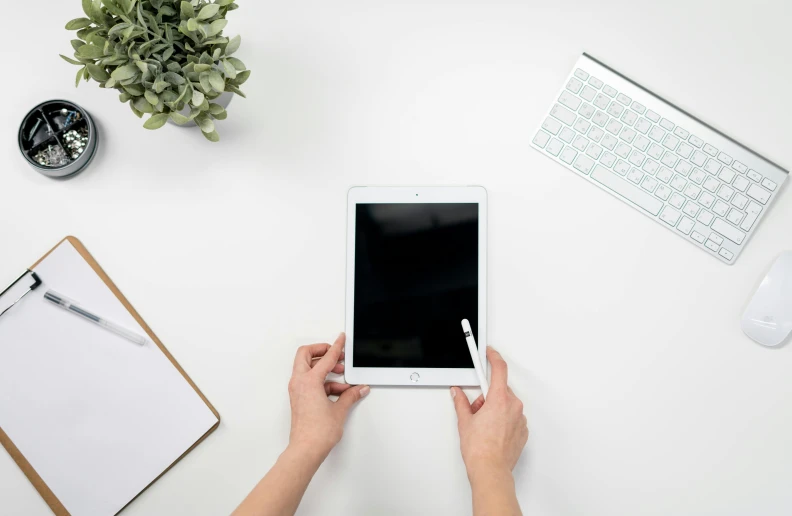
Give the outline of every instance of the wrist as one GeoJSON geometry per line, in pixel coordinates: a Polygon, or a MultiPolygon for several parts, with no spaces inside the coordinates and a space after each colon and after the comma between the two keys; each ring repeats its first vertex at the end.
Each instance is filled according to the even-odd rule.
{"type": "Polygon", "coordinates": [[[473,460],[466,464],[466,468],[469,480],[471,484],[476,484],[480,483],[509,481],[513,482],[512,470],[504,464],[500,464],[496,461],[488,460],[473,460]]]}
{"type": "Polygon", "coordinates": [[[281,455],[278,461],[283,461],[300,466],[305,469],[315,471],[319,468],[329,453],[316,447],[300,443],[290,443],[281,455]]]}

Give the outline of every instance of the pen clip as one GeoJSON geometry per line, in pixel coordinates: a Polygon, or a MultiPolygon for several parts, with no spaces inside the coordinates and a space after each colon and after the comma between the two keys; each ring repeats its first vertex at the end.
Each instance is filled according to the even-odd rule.
{"type": "Polygon", "coordinates": [[[0,297],[4,296],[7,293],[17,284],[29,275],[33,279],[33,284],[16,300],[12,303],[0,313],[0,318],[23,299],[27,295],[38,288],[42,283],[42,281],[36,273],[30,270],[27,270],[21,275],[4,290],[0,293],[0,297]]]}

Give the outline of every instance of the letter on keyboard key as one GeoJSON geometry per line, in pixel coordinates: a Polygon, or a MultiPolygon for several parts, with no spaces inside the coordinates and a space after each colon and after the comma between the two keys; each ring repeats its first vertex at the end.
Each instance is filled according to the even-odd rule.
{"type": "Polygon", "coordinates": [[[554,137],[547,146],[545,150],[550,154],[557,157],[559,153],[563,147],[563,143],[559,140],[554,137]]]}
{"type": "Polygon", "coordinates": [[[580,108],[579,108],[578,112],[582,117],[586,119],[590,119],[593,115],[595,112],[595,108],[589,104],[585,103],[584,102],[580,108]]]}
{"type": "Polygon", "coordinates": [[[662,202],[643,191],[639,188],[627,182],[617,175],[601,166],[597,165],[591,175],[592,178],[637,206],[656,216],[660,211],[663,206],[662,202]]]}
{"type": "Polygon", "coordinates": [[[705,153],[696,150],[690,158],[690,161],[696,165],[696,166],[701,167],[706,163],[708,158],[705,153]]]}
{"type": "Polygon", "coordinates": [[[702,210],[699,214],[697,220],[701,223],[707,226],[711,223],[714,218],[714,216],[709,212],[705,210],[702,210]]]}
{"type": "Polygon", "coordinates": [[[580,92],[580,96],[587,101],[590,102],[595,98],[596,94],[596,90],[588,86],[584,86],[582,91],[580,92]]]}
{"type": "Polygon", "coordinates": [[[604,85],[603,81],[600,80],[595,77],[591,76],[588,81],[594,88],[599,89],[604,85]]]}
{"type": "Polygon", "coordinates": [[[633,110],[634,110],[640,114],[642,114],[646,111],[646,107],[640,103],[636,101],[634,101],[631,106],[633,110]]]}
{"type": "Polygon", "coordinates": [[[739,173],[744,174],[746,173],[748,169],[747,166],[742,163],[738,161],[735,161],[732,165],[734,169],[738,171],[739,173]]]}
{"type": "Polygon", "coordinates": [[[723,244],[724,240],[721,236],[716,233],[711,233],[709,239],[715,243],[719,246],[723,244]]]}
{"type": "Polygon", "coordinates": [[[543,125],[542,123],[542,128],[554,135],[557,135],[561,128],[561,123],[557,120],[553,118],[549,117],[545,119],[543,125]]]}
{"type": "Polygon", "coordinates": [[[688,141],[693,145],[698,148],[701,148],[704,143],[701,139],[694,135],[691,135],[688,141]]]}
{"type": "Polygon", "coordinates": [[[593,102],[594,105],[603,110],[606,109],[610,101],[608,97],[600,93],[596,97],[593,102]]]}
{"type": "Polygon", "coordinates": [[[718,149],[709,144],[705,144],[703,148],[704,152],[714,157],[718,155],[719,152],[718,149]]]}
{"type": "Polygon", "coordinates": [[[723,248],[719,250],[718,254],[728,261],[730,261],[734,257],[733,253],[732,253],[725,248],[723,248]]]}
{"type": "Polygon", "coordinates": [[[595,160],[599,158],[599,157],[602,152],[602,148],[595,144],[590,144],[585,153],[595,160]]]}
{"type": "Polygon", "coordinates": [[[763,179],[761,175],[754,170],[752,169],[747,172],[747,176],[753,181],[755,182],[759,182],[763,179]]]}
{"type": "Polygon", "coordinates": [[[763,204],[766,204],[769,199],[771,195],[768,191],[756,184],[752,184],[746,193],[750,197],[758,201],[763,204]]]}
{"type": "Polygon", "coordinates": [[[682,143],[678,148],[676,152],[683,158],[688,159],[693,151],[693,148],[687,144],[686,143],[682,143]]]}
{"type": "Polygon", "coordinates": [[[574,131],[567,127],[563,127],[559,135],[560,139],[567,143],[571,143],[575,137],[576,136],[574,131]]]}
{"type": "Polygon", "coordinates": [[[622,93],[621,93],[617,95],[617,101],[625,105],[625,106],[629,106],[631,104],[632,100],[631,98],[626,95],[622,93]]]}
{"type": "Polygon", "coordinates": [[[578,135],[575,139],[573,143],[573,145],[577,150],[581,152],[585,151],[585,150],[588,145],[589,141],[584,137],[580,135],[578,135]]]}
{"type": "Polygon", "coordinates": [[[741,245],[745,237],[745,233],[730,225],[722,219],[716,219],[712,225],[712,229],[736,244],[741,245]]]}
{"type": "Polygon", "coordinates": [[[750,202],[745,211],[749,214],[756,214],[756,215],[760,214],[762,210],[762,206],[754,202],[750,202]]]}
{"type": "Polygon", "coordinates": [[[649,109],[646,113],[646,117],[651,121],[656,123],[660,121],[660,115],[655,112],[649,109]]]}
{"type": "Polygon", "coordinates": [[[652,126],[650,122],[644,118],[639,118],[635,125],[635,129],[639,132],[643,134],[646,134],[652,126]]]}
{"type": "Polygon", "coordinates": [[[566,86],[566,88],[576,94],[579,92],[583,85],[582,82],[577,79],[573,77],[568,82],[566,86]]]}
{"type": "Polygon", "coordinates": [[[612,167],[616,161],[616,157],[608,152],[604,152],[601,157],[599,161],[603,164],[608,167],[612,167]]]}
{"type": "Polygon", "coordinates": [[[745,215],[737,209],[732,209],[727,216],[728,221],[735,225],[739,225],[743,219],[745,215]]]}
{"type": "Polygon", "coordinates": [[[574,123],[575,119],[577,118],[576,115],[564,107],[558,104],[556,104],[551,111],[551,115],[567,125],[570,126],[574,123]]]}
{"type": "Polygon", "coordinates": [[[677,229],[686,235],[690,233],[693,228],[695,224],[692,220],[684,216],[679,223],[677,229]]]}
{"type": "Polygon", "coordinates": [[[777,185],[776,183],[771,180],[767,178],[763,179],[761,184],[767,189],[772,192],[776,189],[777,185]]]}
{"type": "Polygon", "coordinates": [[[551,136],[542,131],[539,131],[534,138],[533,141],[534,144],[541,148],[544,148],[551,136]]]}
{"type": "Polygon", "coordinates": [[[651,193],[657,188],[658,182],[653,178],[649,176],[645,176],[641,184],[641,187],[651,193]]]}
{"type": "Polygon", "coordinates": [[[669,120],[664,118],[659,122],[660,126],[669,131],[673,130],[675,126],[676,125],[669,120]]]}
{"type": "Polygon", "coordinates": [[[573,127],[578,133],[586,134],[589,129],[591,125],[588,121],[581,117],[579,117],[575,123],[573,127]]]}
{"type": "Polygon", "coordinates": [[[578,98],[567,91],[563,91],[559,97],[559,103],[569,108],[573,111],[576,111],[580,105],[582,101],[578,98]]]}
{"type": "Polygon", "coordinates": [[[709,159],[703,168],[709,173],[715,175],[719,172],[722,166],[717,160],[709,159]]]}
{"type": "Polygon", "coordinates": [[[732,163],[733,159],[732,157],[723,152],[721,152],[718,156],[718,160],[726,164],[726,165],[730,165],[732,163]]]}
{"type": "Polygon", "coordinates": [[[593,168],[594,164],[593,160],[582,154],[581,154],[574,163],[573,167],[577,170],[584,174],[588,174],[592,168],[593,168]]]}
{"type": "Polygon", "coordinates": [[[661,220],[671,226],[675,226],[681,215],[679,212],[668,206],[665,206],[660,216],[661,220]]]}
{"type": "Polygon", "coordinates": [[[673,134],[668,134],[663,141],[663,146],[664,146],[672,151],[676,149],[680,141],[678,137],[671,135],[673,134]]]}
{"type": "Polygon", "coordinates": [[[680,127],[676,127],[674,130],[674,134],[676,135],[683,140],[687,140],[690,134],[688,131],[680,127]]]}
{"type": "Polygon", "coordinates": [[[615,97],[618,93],[616,89],[606,84],[603,88],[603,92],[609,96],[611,97],[615,97]]]}
{"type": "Polygon", "coordinates": [[[632,150],[630,146],[629,146],[624,143],[619,143],[615,149],[614,152],[620,157],[624,159],[626,159],[629,155],[631,151],[632,150]]]}
{"type": "Polygon", "coordinates": [[[589,74],[583,70],[579,68],[577,68],[574,73],[575,76],[580,79],[584,81],[588,79],[589,79],[589,74]]]}
{"type": "Polygon", "coordinates": [[[705,244],[705,246],[709,249],[714,252],[716,252],[719,250],[720,246],[711,240],[707,240],[705,244]]]}
{"type": "Polygon", "coordinates": [[[614,168],[614,171],[623,176],[630,170],[630,166],[625,162],[620,160],[616,164],[613,168],[614,168]]]}
{"type": "Polygon", "coordinates": [[[561,153],[559,157],[563,162],[567,164],[571,164],[578,152],[571,147],[567,146],[561,153]]]}
{"type": "Polygon", "coordinates": [[[741,192],[745,192],[748,187],[750,183],[745,177],[741,176],[737,176],[734,181],[732,186],[741,192]]]}
{"type": "Polygon", "coordinates": [[[657,188],[655,192],[654,192],[656,196],[664,200],[668,199],[672,192],[672,190],[664,185],[660,184],[657,188]]]}
{"type": "Polygon", "coordinates": [[[758,215],[749,213],[743,221],[740,227],[745,231],[749,231],[758,218],[758,215]]]}
{"type": "Polygon", "coordinates": [[[723,181],[728,184],[735,178],[736,174],[735,172],[727,167],[724,167],[721,171],[718,177],[723,181]]]}
{"type": "Polygon", "coordinates": [[[703,244],[706,240],[704,236],[699,233],[695,231],[693,231],[690,236],[693,239],[700,244],[703,244]]]}

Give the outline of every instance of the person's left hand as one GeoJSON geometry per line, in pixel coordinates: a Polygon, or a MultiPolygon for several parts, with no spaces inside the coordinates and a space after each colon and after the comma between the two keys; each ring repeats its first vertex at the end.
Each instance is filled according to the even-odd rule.
{"type": "Polygon", "coordinates": [[[344,358],[345,333],[341,333],[332,346],[326,343],[303,346],[298,349],[289,386],[289,391],[292,415],[289,447],[299,449],[323,461],[332,449],[342,438],[344,426],[350,408],[363,397],[369,394],[370,388],[366,385],[355,386],[327,381],[327,375],[331,372],[339,374],[344,373],[344,365],[338,362],[344,358]],[[338,401],[334,402],[329,399],[328,395],[339,395],[338,401]]]}

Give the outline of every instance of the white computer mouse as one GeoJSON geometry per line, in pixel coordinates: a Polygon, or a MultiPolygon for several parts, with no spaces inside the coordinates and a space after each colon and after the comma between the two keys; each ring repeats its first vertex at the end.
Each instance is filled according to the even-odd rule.
{"type": "Polygon", "coordinates": [[[779,256],[753,296],[742,317],[741,326],[745,334],[758,343],[770,347],[778,346],[784,342],[792,330],[792,251],[786,251],[779,256]]]}

